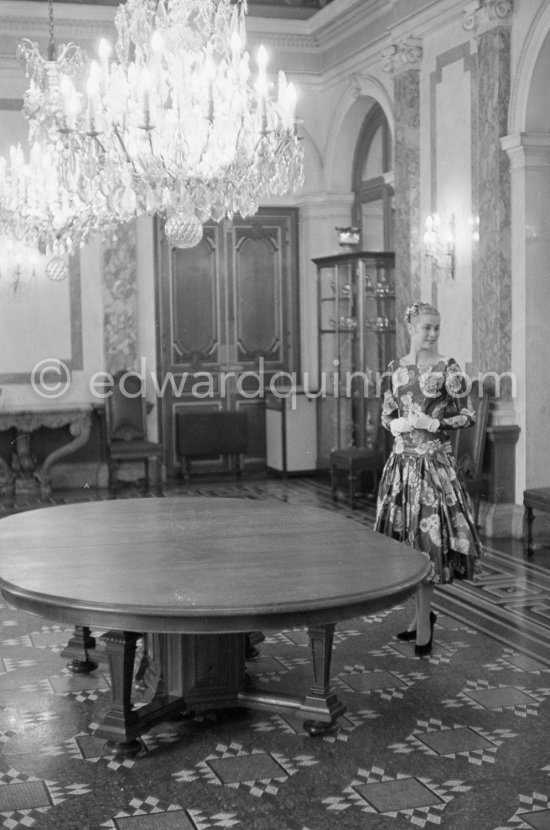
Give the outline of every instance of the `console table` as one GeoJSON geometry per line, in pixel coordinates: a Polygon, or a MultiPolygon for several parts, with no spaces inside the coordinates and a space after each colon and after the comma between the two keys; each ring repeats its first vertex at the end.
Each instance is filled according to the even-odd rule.
{"type": "Polygon", "coordinates": [[[73,407],[51,407],[47,409],[0,409],[0,431],[15,429],[16,437],[12,445],[12,460],[11,465],[0,455],[0,470],[8,485],[18,491],[26,491],[39,487],[43,495],[51,491],[51,472],[53,465],[86,444],[90,435],[92,405],[80,405],[73,407]],[[53,429],[68,426],[73,439],[50,452],[40,465],[36,465],[31,453],[31,434],[41,427],[53,429]]]}

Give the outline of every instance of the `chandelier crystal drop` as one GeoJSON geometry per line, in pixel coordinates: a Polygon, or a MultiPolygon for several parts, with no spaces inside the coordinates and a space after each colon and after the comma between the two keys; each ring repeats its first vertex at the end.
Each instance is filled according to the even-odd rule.
{"type": "Polygon", "coordinates": [[[20,46],[31,82],[24,98],[24,113],[29,122],[30,161],[26,162],[20,149],[13,150],[9,164],[0,165],[0,221],[10,231],[56,254],[66,253],[85,243],[92,233],[110,233],[120,224],[141,215],[159,213],[166,218],[166,233],[172,244],[187,248],[200,241],[204,221],[255,214],[264,199],[298,190],[303,184],[303,148],[295,127],[296,90],[280,71],[275,91],[267,75],[267,52],[260,46],[253,73],[245,46],[246,0],[128,0],[115,11],[116,41],[113,52],[106,40],[100,41],[97,60],[90,60],[72,43],[43,59],[35,45],[26,41],[20,46]],[[87,66],[87,79],[83,79],[82,67],[87,66]]]}
{"type": "Polygon", "coordinates": [[[183,248],[193,247],[199,243],[203,236],[203,226],[197,215],[189,211],[171,215],[166,221],[164,229],[167,238],[173,246],[183,248]]]}
{"type": "Polygon", "coordinates": [[[45,272],[47,278],[54,282],[58,282],[66,280],[69,275],[69,269],[65,258],[60,256],[54,256],[49,259],[45,272]]]}

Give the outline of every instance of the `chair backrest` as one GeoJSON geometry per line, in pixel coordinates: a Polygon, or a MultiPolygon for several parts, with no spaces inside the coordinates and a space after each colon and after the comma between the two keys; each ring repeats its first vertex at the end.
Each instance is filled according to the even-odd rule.
{"type": "Polygon", "coordinates": [[[475,381],[472,385],[471,395],[472,405],[476,412],[476,423],[471,427],[457,430],[454,447],[457,463],[466,481],[479,479],[482,474],[482,470],[490,403],[490,396],[486,394],[479,395],[479,383],[475,381]]]}
{"type": "Polygon", "coordinates": [[[112,393],[106,397],[106,414],[107,436],[108,441],[137,441],[146,439],[146,402],[142,390],[142,379],[137,375],[126,370],[122,370],[114,375],[112,393]]]}

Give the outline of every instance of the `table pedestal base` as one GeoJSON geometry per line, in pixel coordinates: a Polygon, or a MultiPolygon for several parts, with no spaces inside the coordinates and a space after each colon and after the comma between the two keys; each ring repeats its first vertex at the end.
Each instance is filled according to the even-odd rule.
{"type": "Polygon", "coordinates": [[[335,624],[312,625],[308,630],[313,664],[313,683],[305,698],[279,693],[271,693],[253,687],[246,672],[247,633],[211,634],[148,634],[149,660],[144,681],[153,698],[141,708],[134,708],[131,700],[136,644],[141,634],[133,632],[111,631],[104,635],[112,687],[112,704],[95,734],[106,739],[108,749],[119,755],[136,755],[141,746],[138,737],[157,724],[175,715],[189,714],[207,710],[242,707],[279,712],[290,712],[304,721],[304,728],[312,737],[336,730],[336,719],[347,710],[330,689],[330,667],[335,624]]]}

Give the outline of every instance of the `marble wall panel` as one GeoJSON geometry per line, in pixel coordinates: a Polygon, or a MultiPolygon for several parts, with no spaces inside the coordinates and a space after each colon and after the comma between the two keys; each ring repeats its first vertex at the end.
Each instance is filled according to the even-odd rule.
{"type": "Polygon", "coordinates": [[[137,317],[137,274],[136,251],[136,232],[135,223],[131,222],[119,228],[116,241],[105,246],[103,253],[103,271],[102,276],[104,316],[104,342],[105,370],[113,374],[122,369],[138,369],[137,317]]]}
{"type": "Polygon", "coordinates": [[[400,355],[407,350],[406,334],[402,322],[405,309],[412,301],[420,296],[421,275],[419,230],[420,226],[420,71],[414,68],[396,74],[394,81],[395,131],[395,239],[397,300],[396,304],[397,320],[397,351],[400,355]]]}
{"type": "Polygon", "coordinates": [[[473,149],[477,162],[480,226],[479,258],[476,277],[474,354],[476,363],[480,369],[502,372],[511,368],[511,245],[510,240],[511,218],[511,195],[509,162],[507,154],[501,149],[500,138],[507,134],[508,106],[510,91],[510,31],[505,27],[499,27],[478,36],[477,107],[478,133],[473,138],[473,149]]]}

